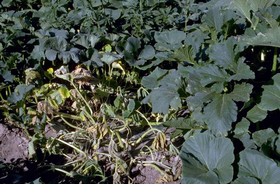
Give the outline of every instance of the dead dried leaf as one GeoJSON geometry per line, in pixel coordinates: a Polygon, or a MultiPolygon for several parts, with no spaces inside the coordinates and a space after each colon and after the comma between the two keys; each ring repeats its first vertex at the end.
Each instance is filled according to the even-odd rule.
{"type": "Polygon", "coordinates": [[[108,129],[105,124],[97,123],[92,126],[86,129],[89,133],[90,132],[95,139],[103,139],[106,135],[108,133],[108,129]]]}
{"type": "Polygon", "coordinates": [[[152,148],[155,150],[166,150],[166,137],[164,133],[162,132],[158,132],[157,135],[154,140],[152,144],[152,148]]]}

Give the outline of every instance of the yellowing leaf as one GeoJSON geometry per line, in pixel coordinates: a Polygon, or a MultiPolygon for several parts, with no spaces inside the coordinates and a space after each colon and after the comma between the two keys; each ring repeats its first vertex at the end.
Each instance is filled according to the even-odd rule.
{"type": "Polygon", "coordinates": [[[122,74],[125,75],[125,71],[121,65],[121,63],[120,65],[121,61],[120,63],[117,61],[112,63],[112,67],[118,69],[122,70],[122,74]]]}
{"type": "Polygon", "coordinates": [[[64,98],[69,98],[70,97],[70,93],[68,89],[65,87],[60,87],[59,90],[58,89],[60,95],[64,98]]]}
{"type": "Polygon", "coordinates": [[[107,44],[101,49],[105,52],[112,52],[112,48],[111,45],[107,44]]]}

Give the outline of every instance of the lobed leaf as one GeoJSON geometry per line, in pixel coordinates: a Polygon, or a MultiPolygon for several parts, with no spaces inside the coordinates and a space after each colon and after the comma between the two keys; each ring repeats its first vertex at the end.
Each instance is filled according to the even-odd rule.
{"type": "Polygon", "coordinates": [[[280,27],[276,27],[276,28],[267,29],[264,33],[260,32],[257,34],[257,36],[246,38],[243,39],[242,41],[243,41],[249,45],[258,46],[267,46],[276,47],[280,47],[280,42],[278,38],[279,38],[280,34],[280,27]]]}
{"type": "Polygon", "coordinates": [[[248,119],[255,123],[263,120],[267,117],[267,112],[266,110],[262,110],[258,105],[255,105],[252,109],[248,111],[247,116],[248,119]]]}
{"type": "Polygon", "coordinates": [[[276,136],[275,132],[270,128],[266,128],[268,129],[261,130],[254,132],[252,136],[254,141],[256,145],[260,147],[264,144],[268,142],[269,140],[275,136],[276,136]]]}
{"type": "Polygon", "coordinates": [[[209,54],[210,59],[216,62],[214,63],[225,68],[233,68],[235,55],[234,50],[234,45],[237,43],[233,40],[235,39],[228,39],[226,42],[222,43],[218,43],[211,47],[209,54]]]}
{"type": "Polygon", "coordinates": [[[273,81],[273,85],[267,85],[263,86],[264,91],[263,92],[261,99],[261,103],[258,105],[260,109],[265,110],[271,111],[273,110],[280,109],[280,74],[277,74],[272,77],[273,81]]]}
{"type": "Polygon", "coordinates": [[[235,135],[242,135],[248,133],[249,129],[250,123],[246,118],[242,118],[242,120],[236,124],[236,126],[234,130],[235,135]]]}
{"type": "Polygon", "coordinates": [[[193,137],[188,138],[183,145],[180,155],[183,163],[183,168],[182,172],[183,176],[182,183],[202,184],[207,183],[212,184],[216,184],[218,183],[223,184],[227,184],[232,180],[233,176],[233,169],[232,164],[234,160],[234,156],[233,152],[234,148],[232,142],[227,138],[216,138],[213,136],[200,133],[196,133],[193,137]]]}
{"type": "Polygon", "coordinates": [[[159,79],[165,75],[168,71],[160,68],[158,67],[155,68],[153,72],[149,75],[148,76],[144,76],[141,81],[141,84],[147,88],[150,89],[156,88],[157,87],[159,83],[159,79]]]}
{"type": "Polygon", "coordinates": [[[228,76],[228,75],[225,70],[220,69],[215,65],[209,65],[202,67],[196,72],[199,72],[201,75],[200,83],[204,86],[217,82],[225,82],[228,76]]]}
{"type": "Polygon", "coordinates": [[[181,102],[180,96],[178,92],[178,91],[181,86],[181,81],[180,76],[178,72],[174,70],[171,70],[164,78],[159,81],[159,83],[160,87],[153,90],[142,102],[142,103],[146,103],[151,102],[152,104],[152,109],[153,113],[162,113],[167,114],[169,109],[169,106],[174,109],[177,110],[182,105],[181,102]]]}
{"type": "Polygon", "coordinates": [[[155,52],[154,48],[150,45],[147,45],[140,53],[138,57],[140,59],[150,60],[154,58],[155,56],[155,52]]]}
{"type": "Polygon", "coordinates": [[[245,62],[244,64],[244,59],[242,58],[241,57],[238,61],[238,63],[234,65],[232,69],[233,69],[234,73],[233,75],[228,78],[228,81],[233,81],[231,80],[239,81],[243,79],[253,79],[255,78],[255,74],[245,62]]]}
{"type": "Polygon", "coordinates": [[[252,93],[253,85],[247,83],[243,83],[241,84],[237,84],[234,86],[234,90],[229,94],[230,96],[233,100],[239,102],[237,101],[248,102],[250,99],[250,94],[252,93]]]}
{"type": "Polygon", "coordinates": [[[232,99],[230,95],[226,94],[217,94],[213,99],[213,101],[207,105],[204,109],[204,120],[207,124],[210,130],[211,130],[215,133],[227,134],[225,133],[230,130],[232,126],[231,127],[232,122],[236,121],[237,117],[237,107],[235,103],[232,99]]]}
{"type": "Polygon", "coordinates": [[[280,178],[279,177],[280,173],[280,169],[275,162],[271,159],[265,156],[261,153],[255,150],[247,150],[249,149],[242,151],[240,154],[240,160],[238,164],[239,166],[239,171],[238,176],[239,178],[244,177],[250,177],[255,178],[261,181],[262,183],[277,184],[280,182],[280,178]]]}
{"type": "Polygon", "coordinates": [[[184,32],[176,30],[172,30],[172,31],[157,32],[155,35],[155,39],[157,43],[155,45],[156,49],[160,51],[165,51],[174,50],[180,48],[182,45],[182,41],[186,38],[186,34],[184,32]]]}

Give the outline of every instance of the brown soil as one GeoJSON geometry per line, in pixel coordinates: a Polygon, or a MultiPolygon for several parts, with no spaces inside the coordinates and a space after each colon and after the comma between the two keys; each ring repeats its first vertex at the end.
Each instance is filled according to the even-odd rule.
{"type": "Polygon", "coordinates": [[[5,163],[7,163],[15,161],[19,159],[27,159],[28,157],[28,146],[29,140],[25,137],[27,137],[25,133],[26,132],[24,132],[18,128],[14,128],[10,129],[5,125],[4,124],[0,124],[0,161],[2,161],[5,163]]]}
{"type": "Polygon", "coordinates": [[[37,154],[38,158],[37,161],[29,159],[29,155],[28,146],[30,141],[24,130],[19,128],[15,128],[12,124],[8,123],[8,125],[0,123],[0,184],[9,184],[13,183],[15,184],[36,183],[40,183],[39,180],[40,179],[46,183],[70,183],[78,183],[71,178],[67,178],[63,175],[48,170],[50,164],[63,164],[64,160],[62,157],[54,155],[48,156],[44,156],[38,152],[37,154]]]}

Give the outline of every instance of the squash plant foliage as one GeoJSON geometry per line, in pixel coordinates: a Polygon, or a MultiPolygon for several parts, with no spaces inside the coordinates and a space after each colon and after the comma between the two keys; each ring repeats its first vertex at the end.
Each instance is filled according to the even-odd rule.
{"type": "MultiPolygon", "coordinates": [[[[279,111],[280,77],[278,66],[279,60],[278,49],[280,45],[278,41],[279,30],[279,1],[271,0],[262,1],[244,0],[231,0],[225,1],[213,0],[205,3],[190,4],[189,17],[197,17],[194,23],[188,26],[183,39],[184,46],[174,49],[173,58],[181,64],[176,71],[170,71],[163,77],[152,80],[157,82],[154,88],[144,102],[148,101],[152,103],[154,112],[167,113],[167,106],[173,109],[188,108],[189,114],[185,117],[165,122],[164,124],[171,127],[175,127],[184,134],[185,140],[180,155],[183,162],[183,183],[196,184],[209,183],[213,184],[240,183],[280,183],[278,176],[280,172],[279,161],[279,128],[278,119],[279,111]],[[183,82],[176,83],[179,75],[183,82]],[[185,92],[184,97],[181,92],[185,92]]],[[[158,69],[149,76],[143,78],[142,84],[147,87],[146,78],[154,76],[162,71],[158,69]]]]}
{"type": "MultiPolygon", "coordinates": [[[[280,0],[212,0],[206,1],[186,0],[182,1],[154,0],[121,0],[59,0],[55,1],[43,0],[38,3],[34,1],[3,0],[1,4],[0,29],[0,71],[2,80],[0,85],[1,95],[1,108],[4,114],[24,127],[31,126],[31,115],[26,105],[31,106],[40,101],[48,101],[57,110],[69,96],[68,86],[59,82],[52,71],[59,68],[72,70],[79,64],[97,73],[95,77],[116,90],[118,85],[133,89],[142,87],[150,93],[142,98],[128,100],[133,104],[151,106],[153,113],[163,113],[168,121],[163,122],[164,126],[176,128],[173,137],[183,135],[185,139],[180,154],[183,163],[182,182],[186,184],[225,184],[229,183],[274,184],[280,183],[280,166],[280,143],[278,118],[280,106],[279,42],[280,32],[280,0]],[[104,69],[109,71],[109,77],[105,78],[97,74],[104,69]],[[54,81],[57,86],[46,85],[54,81]],[[122,72],[127,76],[123,81],[122,72]],[[183,110],[185,115],[180,115],[183,110]],[[174,118],[174,113],[179,115],[174,118]]],[[[38,131],[45,125],[46,118],[44,116],[37,125],[38,131]]],[[[134,107],[125,111],[127,117],[133,116],[134,107]]]]}

